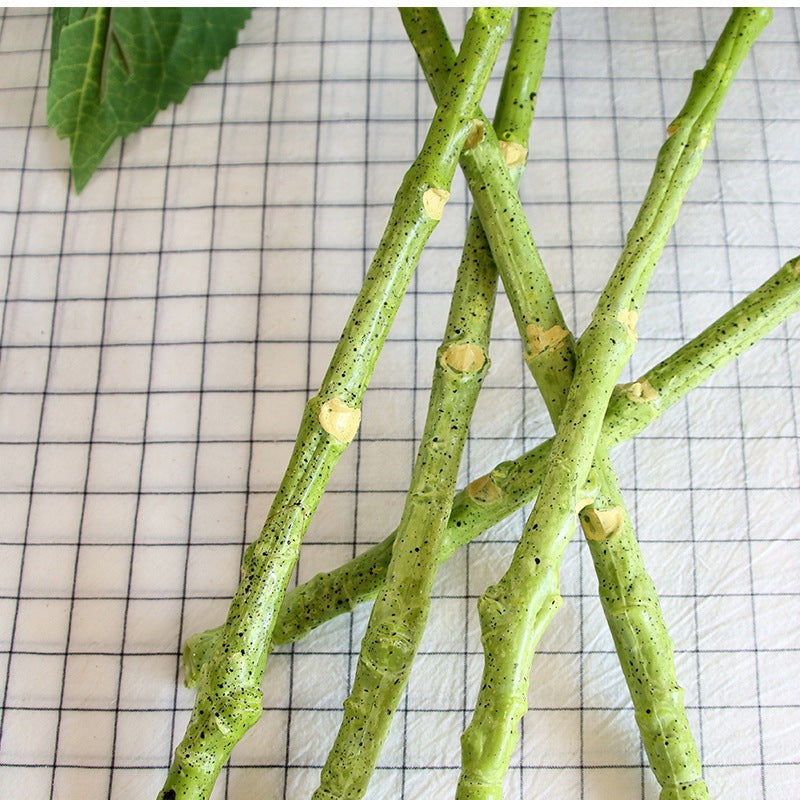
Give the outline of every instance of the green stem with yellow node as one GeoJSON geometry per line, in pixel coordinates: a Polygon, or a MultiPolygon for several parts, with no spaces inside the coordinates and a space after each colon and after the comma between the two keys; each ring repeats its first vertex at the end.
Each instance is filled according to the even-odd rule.
{"type": "Polygon", "coordinates": [[[704,69],[696,72],[688,100],[669,130],[669,138],[659,152],[653,178],[619,261],[599,300],[589,326],[577,343],[574,375],[563,408],[536,503],[505,575],[480,598],[479,608],[484,654],[484,668],[473,718],[462,738],[462,770],[457,792],[458,800],[499,800],[506,771],[519,736],[519,721],[527,709],[528,682],[536,645],[560,604],[559,565],[574,529],[574,521],[600,436],[605,412],[616,381],[635,348],[638,313],[651,276],[685,194],[702,161],[719,108],[738,67],[770,15],[761,9],[735,9],[704,69]]]}
{"type": "Polygon", "coordinates": [[[234,596],[227,620],[197,678],[197,696],[187,730],[177,749],[159,800],[206,800],[233,747],[261,715],[261,685],[274,626],[303,537],[335,464],[357,432],[360,419],[360,404],[379,353],[426,242],[441,217],[461,149],[472,126],[471,120],[510,25],[511,9],[476,8],[467,26],[458,59],[419,155],[406,174],[394,202],[389,221],[317,395],[308,402],[287,470],[260,535],[248,548],[243,561],[242,580],[234,596]]]}
{"type": "MultiPolygon", "coordinates": [[[[462,452],[480,386],[487,370],[490,329],[497,284],[497,272],[477,214],[472,213],[443,341],[437,353],[426,422],[401,520],[395,536],[385,580],[375,600],[361,649],[351,693],[345,703],[343,720],[321,774],[314,800],[340,800],[363,797],[408,678],[429,615],[431,591],[452,504],[462,452]]],[[[506,92],[500,96],[500,104],[514,105],[522,127],[530,128],[534,104],[506,92]]],[[[469,136],[462,155],[462,161],[490,145],[479,136],[469,136]]],[[[541,70],[547,39],[546,35],[539,48],[533,52],[541,70]]],[[[403,10],[404,17],[414,11],[403,10]]]]}

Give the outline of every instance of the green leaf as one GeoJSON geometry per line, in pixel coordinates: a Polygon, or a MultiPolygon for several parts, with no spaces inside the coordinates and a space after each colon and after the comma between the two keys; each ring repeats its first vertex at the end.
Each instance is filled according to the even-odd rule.
{"type": "Polygon", "coordinates": [[[114,141],[150,124],[158,111],[173,103],[180,103],[191,85],[203,80],[209,71],[219,68],[230,50],[235,46],[238,32],[250,16],[250,9],[230,8],[115,8],[56,8],[53,13],[50,74],[47,101],[47,120],[61,138],[70,138],[70,159],[76,190],[80,192],[114,141]]]}

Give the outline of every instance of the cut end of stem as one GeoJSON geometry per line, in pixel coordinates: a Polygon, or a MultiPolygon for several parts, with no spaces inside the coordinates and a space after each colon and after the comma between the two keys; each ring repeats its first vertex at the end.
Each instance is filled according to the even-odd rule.
{"type": "Polygon", "coordinates": [[[525,165],[527,160],[528,150],[525,146],[515,142],[500,140],[498,144],[508,168],[520,167],[525,165]]]}
{"type": "Polygon", "coordinates": [[[619,530],[623,520],[623,509],[619,506],[599,510],[590,505],[582,510],[579,515],[581,526],[587,539],[600,542],[608,540],[619,530]]]}
{"type": "Polygon", "coordinates": [[[498,500],[502,496],[503,491],[494,481],[491,475],[485,475],[478,478],[472,482],[466,487],[466,491],[471,500],[480,504],[489,504],[498,500]]]}
{"type": "Polygon", "coordinates": [[[557,349],[563,346],[569,335],[569,331],[561,326],[556,325],[546,330],[541,325],[529,324],[526,331],[529,355],[532,359],[548,349],[557,349]]]}
{"type": "Polygon", "coordinates": [[[637,381],[630,383],[618,385],[618,389],[623,392],[630,401],[637,403],[644,403],[656,400],[659,396],[658,392],[645,377],[637,381]]]}
{"type": "Polygon", "coordinates": [[[485,138],[485,127],[483,122],[478,119],[472,119],[472,128],[465,141],[463,148],[464,151],[471,149],[480,143],[485,138]]]}
{"type": "Polygon", "coordinates": [[[483,348],[475,344],[461,343],[449,345],[442,353],[440,357],[440,363],[443,368],[449,368],[462,373],[474,373],[480,370],[486,362],[486,356],[483,348]]]}
{"type": "Polygon", "coordinates": [[[328,433],[342,443],[347,444],[352,441],[359,427],[361,418],[361,411],[357,408],[351,408],[338,398],[333,398],[322,404],[318,417],[321,427],[328,433]]]}
{"type": "Polygon", "coordinates": [[[423,193],[423,205],[425,212],[430,219],[439,220],[442,218],[443,210],[450,197],[450,192],[436,187],[430,187],[423,193]]]}
{"type": "Polygon", "coordinates": [[[638,340],[638,334],[636,329],[639,313],[632,309],[622,309],[617,313],[617,318],[625,327],[631,339],[635,342],[638,340]]]}

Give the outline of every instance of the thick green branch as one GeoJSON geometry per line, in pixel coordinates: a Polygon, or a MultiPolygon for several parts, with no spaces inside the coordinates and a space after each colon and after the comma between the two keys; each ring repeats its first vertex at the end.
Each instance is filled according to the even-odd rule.
{"type": "MultiPolygon", "coordinates": [[[[762,285],[675,353],[654,367],[632,385],[616,387],[603,426],[603,441],[617,444],[628,440],[716,372],[800,309],[800,259],[800,255],[787,263],[762,285]],[[647,386],[647,390],[632,390],[631,386],[647,386]]],[[[383,583],[395,539],[392,535],[331,572],[321,573],[287,594],[273,632],[273,644],[277,646],[301,639],[319,625],[373,598],[383,583]]],[[[536,498],[552,440],[532,449],[516,460],[504,462],[460,491],[455,497],[439,555],[440,563],[448,559],[456,550],[536,498]]],[[[216,628],[191,637],[184,648],[184,668],[187,685],[193,686],[222,629],[216,628]]],[[[586,486],[585,495],[592,498],[597,492],[597,487],[586,486]]],[[[601,599],[608,590],[601,580],[601,599]]]]}
{"type": "MultiPolygon", "coordinates": [[[[361,797],[365,791],[395,711],[407,683],[429,612],[431,590],[451,507],[463,446],[482,379],[486,372],[491,316],[496,291],[497,273],[477,215],[473,214],[451,305],[446,333],[436,360],[426,423],[400,525],[396,533],[385,583],[378,594],[362,644],[353,687],[344,705],[344,718],[321,775],[320,786],[313,796],[317,800],[361,797]]],[[[474,132],[465,146],[465,153],[488,146],[474,132]]],[[[529,127],[532,116],[532,103],[526,102],[523,107],[529,110],[521,124],[529,127]]],[[[506,93],[503,102],[519,107],[519,99],[506,93]]],[[[546,35],[536,54],[546,46],[546,35]]]]}
{"type": "MultiPolygon", "coordinates": [[[[521,492],[519,502],[515,507],[532,498],[536,487],[515,485],[516,478],[527,473],[521,464],[499,466],[493,476],[477,482],[459,495],[455,504],[448,529],[448,547],[454,547],[461,543],[460,535],[465,534],[470,538],[478,532],[475,528],[487,524],[492,514],[495,521],[506,513],[503,504],[517,491],[521,492]]],[[[708,370],[704,373],[678,368],[672,375],[668,370],[652,371],[642,380],[615,391],[602,432],[612,444],[624,438],[625,425],[616,424],[613,408],[636,410],[635,423],[640,430],[654,415],[664,410],[671,391],[684,392],[693,386],[692,379],[696,375],[698,384],[715,367],[711,362],[701,362],[701,369],[708,370]],[[677,374],[681,375],[672,388],[667,385],[677,374]],[[656,387],[662,383],[661,393],[656,387]]],[[[327,609],[322,616],[328,619],[336,608],[351,607],[363,597],[371,596],[380,580],[381,563],[392,547],[385,543],[356,560],[355,577],[344,569],[334,581],[334,589],[326,588],[325,576],[319,576],[314,580],[312,593],[315,598],[325,598],[323,602],[327,609]]],[[[316,617],[313,606],[305,602],[309,596],[302,588],[295,594],[289,594],[282,618],[290,618],[289,608],[304,608],[299,614],[312,626],[316,617]]],[[[288,625],[287,637],[296,638],[308,628],[288,625]]],[[[738,345],[732,340],[731,346],[739,351],[749,344],[743,337],[738,345]]],[[[543,457],[540,450],[529,468],[541,465],[543,457]]],[[[738,335],[745,328],[734,328],[733,332],[738,335]]],[[[281,640],[276,629],[275,644],[281,640]]],[[[719,356],[726,358],[723,345],[719,356]]],[[[693,357],[688,351],[685,355],[688,359],[693,357]]],[[[790,271],[796,271],[794,262],[790,271]]]]}
{"type": "Polygon", "coordinates": [[[313,798],[360,798],[365,791],[407,680],[429,613],[431,588],[438,564],[437,558],[450,513],[461,455],[478,392],[489,366],[487,351],[498,276],[477,217],[470,226],[458,274],[445,336],[436,356],[427,419],[401,521],[395,535],[385,580],[376,599],[362,645],[352,690],[344,706],[344,718],[320,777],[320,786],[313,798]]]}
{"type": "Polygon", "coordinates": [[[626,509],[606,450],[601,443],[594,454],[602,494],[580,512],[580,520],[597,573],[599,596],[633,703],[636,720],[650,765],[661,787],[660,800],[699,800],[709,796],[702,774],[702,767],[683,703],[683,691],[677,681],[672,642],[664,621],[655,587],[647,572],[631,521],[626,509]]]}
{"type": "Polygon", "coordinates": [[[303,536],[335,463],[357,431],[360,414],[360,403],[378,355],[426,241],[441,216],[460,151],[471,128],[471,120],[509,26],[510,10],[478,9],[467,28],[458,61],[421,150],[398,191],[386,229],[317,396],[308,403],[287,472],[259,538],[248,549],[243,566],[243,579],[233,599],[225,626],[200,672],[196,701],[186,734],[178,747],[160,798],[167,800],[206,800],[233,746],[258,718],[261,710],[261,684],[273,628],[303,536]]]}
{"type": "MultiPolygon", "coordinates": [[[[502,168],[494,133],[482,119],[483,136],[494,146],[480,158],[467,152],[462,158],[462,165],[483,220],[526,348],[526,360],[545,398],[555,424],[558,420],[572,379],[575,360],[574,340],[566,328],[513,184],[502,168]]],[[[443,75],[455,56],[438,13],[428,9],[406,23],[431,87],[436,92],[437,76],[443,75]]],[[[530,12],[520,11],[515,42],[519,47],[512,49],[501,95],[516,98],[505,108],[516,108],[521,98],[533,100],[538,87],[528,86],[528,73],[524,64],[525,51],[538,41],[541,25],[530,12]]],[[[527,135],[521,140],[513,129],[513,120],[497,116],[496,125],[503,132],[499,145],[507,162],[524,163],[527,146],[527,135]]],[[[541,599],[548,609],[547,613],[537,615],[538,637],[561,601],[551,587],[541,599]]],[[[679,744],[683,751],[695,753],[693,763],[700,763],[686,722],[684,741],[679,744]]],[[[600,465],[602,471],[614,474],[605,455],[600,465]]],[[[465,759],[478,753],[477,748],[465,747],[465,759]]],[[[672,783],[672,777],[657,773],[660,783],[672,783]]],[[[673,714],[686,719],[681,705],[673,714]]],[[[628,547],[639,550],[634,537],[628,547]]],[[[610,565],[607,571],[616,575],[616,570],[610,565]]],[[[490,747],[484,747],[483,753],[491,752],[490,747]]],[[[665,745],[676,746],[666,740],[665,745]]]]}
{"type": "MultiPolygon", "coordinates": [[[[615,446],[633,438],[687,394],[752,346],[800,309],[800,259],[799,255],[785,264],[770,278],[692,340],[632,383],[617,386],[612,394],[603,424],[602,439],[607,446],[615,446]]],[[[353,609],[363,602],[372,599],[384,580],[394,538],[393,534],[333,571],[319,574],[287,594],[273,633],[273,644],[277,646],[299,640],[319,625],[353,609]]],[[[552,438],[514,460],[503,462],[456,494],[439,558],[441,564],[460,548],[526,504],[535,500],[552,442],[552,438]]],[[[184,666],[187,684],[194,685],[199,669],[221,629],[215,628],[191,637],[184,651],[184,666]]],[[[596,487],[585,487],[585,496],[592,497],[596,487]]]]}
{"type": "Polygon", "coordinates": [[[701,166],[704,152],[712,137],[714,123],[729,88],[741,64],[759,34],[772,18],[772,10],[765,8],[737,8],[732,14],[704,68],[695,72],[687,100],[680,112],[667,129],[668,139],[659,151],[651,183],[618,262],[618,278],[607,285],[601,304],[611,304],[618,309],[638,311],[647,284],[663,249],[664,242],[676,218],[686,192],[701,166]]]}
{"type": "Polygon", "coordinates": [[[636,319],[647,285],[688,186],[699,168],[718,109],[736,70],[769,16],[755,9],[735,10],[704,70],[697,73],[688,100],[658,158],[654,177],[621,257],[598,302],[591,323],[577,344],[575,369],[537,500],[507,571],[497,584],[487,589],[479,603],[484,659],[484,669],[474,715],[462,739],[462,770],[457,796],[462,800],[492,800],[502,797],[502,784],[518,735],[519,720],[527,708],[528,680],[537,641],[559,604],[558,570],[567,543],[572,535],[576,511],[600,435],[604,415],[616,380],[634,349],[636,319]]]}
{"type": "MultiPolygon", "coordinates": [[[[483,138],[482,145],[464,151],[461,164],[515,316],[521,338],[526,344],[526,359],[551,413],[556,416],[562,407],[568,386],[563,384],[562,374],[571,375],[574,364],[572,349],[573,340],[568,331],[526,219],[516,188],[527,153],[527,131],[519,119],[520,113],[532,107],[538,90],[515,64],[526,57],[526,51],[536,52],[539,41],[546,40],[552,13],[550,9],[533,13],[527,9],[519,12],[517,49],[512,51],[500,97],[517,97],[517,104],[507,102],[492,127],[483,115],[476,118],[483,138]]],[[[403,19],[435,98],[441,90],[441,82],[454,62],[455,53],[437,11],[433,9],[415,9],[413,14],[403,10],[403,19]]],[[[532,68],[542,70],[543,58],[532,68]]]]}

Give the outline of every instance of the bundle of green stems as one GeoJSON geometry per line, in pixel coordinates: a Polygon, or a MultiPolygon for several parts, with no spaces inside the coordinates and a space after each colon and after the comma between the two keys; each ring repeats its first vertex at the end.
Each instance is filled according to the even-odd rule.
{"type": "Polygon", "coordinates": [[[528,152],[528,140],[554,9],[519,9],[493,124],[480,112],[479,101],[511,22],[511,9],[474,9],[456,54],[436,9],[401,9],[404,24],[437,105],[425,143],[398,190],[387,227],[318,394],[307,405],[292,458],[261,534],[245,554],[241,582],[224,625],[189,638],[184,651],[185,682],[198,691],[187,733],[177,750],[160,800],[206,799],[233,746],[261,714],[260,686],[269,652],[368,600],[374,601],[340,727],[321,774],[314,800],[352,800],[365,794],[424,632],[436,568],[459,548],[528,502],[535,502],[507,571],[478,601],[485,663],[472,719],[462,738],[461,774],[453,793],[460,800],[499,800],[525,711],[535,647],[560,605],[559,566],[579,519],[596,572],[599,596],[630,693],[644,748],[663,800],[700,800],[709,796],[675,668],[673,646],[608,454],[613,447],[633,437],[689,392],[800,308],[800,258],[795,258],[704,331],[631,384],[616,384],[636,344],[636,323],[649,282],[686,193],[699,168],[727,89],[770,14],[765,9],[735,8],[705,66],[697,70],[685,104],[669,127],[639,213],[587,328],[577,340],[565,324],[517,193],[528,152]],[[426,241],[442,214],[459,161],[474,201],[442,343],[436,354],[427,417],[400,523],[390,536],[351,561],[286,593],[302,538],[336,460],[357,434],[361,401],[376,359],[426,241]],[[499,278],[503,282],[522,340],[525,360],[548,408],[555,432],[548,441],[456,491],[459,464],[480,387],[489,367],[490,328],[499,278]]]}

